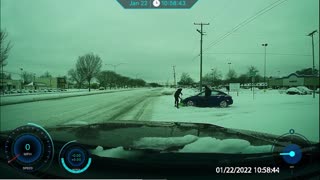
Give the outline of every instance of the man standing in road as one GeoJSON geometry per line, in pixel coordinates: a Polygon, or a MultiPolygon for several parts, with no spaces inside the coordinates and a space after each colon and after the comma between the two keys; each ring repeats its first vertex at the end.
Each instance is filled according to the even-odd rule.
{"type": "Polygon", "coordinates": [[[183,95],[182,93],[182,89],[180,88],[175,92],[174,96],[175,100],[175,107],[179,108],[179,99],[181,99],[180,94],[183,95]]]}

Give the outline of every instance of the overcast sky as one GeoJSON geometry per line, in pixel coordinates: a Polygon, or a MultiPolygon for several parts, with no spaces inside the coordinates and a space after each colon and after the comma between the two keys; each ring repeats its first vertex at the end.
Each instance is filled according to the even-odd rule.
{"type": "MultiPolygon", "coordinates": [[[[23,67],[26,71],[34,73],[38,76],[48,71],[55,76],[66,75],[68,70],[74,67],[77,57],[92,52],[99,55],[102,59],[104,64],[112,64],[125,63],[117,67],[116,71],[121,74],[129,76],[142,78],[148,81],[156,81],[160,82],[173,81],[173,74],[172,65],[176,66],[177,75],[179,78],[182,72],[188,72],[195,80],[199,81],[199,58],[194,58],[199,52],[199,42],[200,36],[193,22],[207,22],[211,24],[205,27],[204,45],[205,51],[203,62],[204,74],[217,67],[225,77],[228,70],[228,62],[232,62],[231,67],[239,74],[245,73],[250,65],[255,65],[263,76],[264,49],[260,44],[268,42],[267,52],[272,54],[267,54],[267,76],[273,76],[286,75],[300,69],[312,66],[311,45],[311,38],[305,35],[319,28],[319,0],[289,0],[267,12],[246,25],[226,38],[219,44],[208,49],[209,44],[215,41],[242,22],[277,0],[199,0],[191,10],[130,10],[124,9],[114,0],[1,0],[1,29],[5,29],[9,34],[9,38],[14,45],[11,51],[5,71],[19,73],[19,68],[23,67]]],[[[315,34],[315,53],[316,67],[319,67],[319,35],[315,34]]],[[[113,70],[112,66],[104,65],[103,69],[113,70]]]]}

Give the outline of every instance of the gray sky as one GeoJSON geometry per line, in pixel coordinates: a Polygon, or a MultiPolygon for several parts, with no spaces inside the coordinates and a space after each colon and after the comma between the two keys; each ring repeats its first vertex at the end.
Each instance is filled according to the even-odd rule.
{"type": "MultiPolygon", "coordinates": [[[[27,71],[40,75],[47,71],[56,76],[61,75],[66,75],[68,70],[74,67],[77,57],[89,52],[97,53],[103,60],[103,64],[113,64],[124,63],[117,68],[118,73],[133,77],[138,73],[138,77],[151,81],[166,82],[168,79],[172,83],[172,65],[176,65],[177,76],[180,77],[182,72],[188,72],[195,80],[199,80],[199,58],[193,59],[199,52],[199,44],[200,34],[195,30],[199,27],[193,25],[194,22],[209,22],[211,26],[205,26],[204,48],[239,24],[276,0],[199,0],[191,10],[125,10],[114,0],[1,0],[1,29],[5,29],[14,45],[11,51],[5,71],[18,73],[21,66],[27,71]]],[[[319,27],[319,0],[289,0],[267,12],[226,38],[219,44],[210,48],[205,52],[203,64],[204,74],[214,67],[219,69],[223,75],[227,74],[229,61],[238,75],[247,71],[247,67],[252,65],[257,67],[263,75],[264,54],[232,54],[236,53],[264,53],[262,43],[268,42],[267,53],[293,54],[297,55],[279,55],[271,54],[267,56],[267,75],[284,75],[294,71],[312,66],[311,47],[311,38],[306,35],[319,27]]],[[[315,53],[316,67],[319,67],[319,35],[315,34],[315,53]]],[[[104,65],[103,69],[114,69],[110,66],[104,65]]]]}

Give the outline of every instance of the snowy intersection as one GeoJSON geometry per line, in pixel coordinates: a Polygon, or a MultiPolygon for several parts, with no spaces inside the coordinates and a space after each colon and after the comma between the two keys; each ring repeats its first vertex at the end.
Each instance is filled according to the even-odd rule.
{"type": "MultiPolygon", "coordinates": [[[[179,110],[173,107],[174,103],[172,95],[175,89],[149,89],[145,88],[118,92],[51,100],[1,106],[1,130],[9,130],[29,122],[33,122],[46,127],[59,125],[86,124],[104,122],[111,120],[133,120],[156,121],[168,121],[189,122],[208,123],[230,128],[243,129],[280,135],[287,133],[290,128],[305,136],[312,141],[319,141],[319,95],[314,99],[309,95],[290,95],[282,94],[276,90],[269,90],[266,92],[256,90],[254,100],[251,90],[241,90],[238,97],[235,93],[231,94],[235,103],[228,108],[211,108],[181,107],[179,110]]],[[[183,98],[193,95],[197,92],[185,88],[183,98]]]]}

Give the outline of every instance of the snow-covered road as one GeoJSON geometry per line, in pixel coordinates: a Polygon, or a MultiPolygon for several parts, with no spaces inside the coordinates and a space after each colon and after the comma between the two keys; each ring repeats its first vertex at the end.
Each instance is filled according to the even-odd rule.
{"type": "Polygon", "coordinates": [[[94,95],[52,100],[34,102],[11,105],[1,106],[0,110],[1,118],[1,130],[9,130],[25,124],[29,122],[33,122],[45,127],[47,126],[51,126],[77,123],[86,124],[106,121],[111,120],[148,120],[152,110],[154,99],[161,94],[159,89],[137,89],[135,90],[118,92],[94,95]]]}

